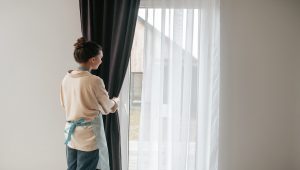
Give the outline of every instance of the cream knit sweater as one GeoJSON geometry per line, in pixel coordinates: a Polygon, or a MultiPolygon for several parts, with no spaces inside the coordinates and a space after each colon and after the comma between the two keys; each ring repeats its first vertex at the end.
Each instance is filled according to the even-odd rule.
{"type": "Polygon", "coordinates": [[[118,101],[110,100],[103,81],[100,77],[93,75],[87,71],[81,71],[73,75],[72,70],[69,70],[65,76],[62,81],[60,93],[60,98],[61,104],[65,111],[67,121],[77,120],[84,117],[87,121],[91,120],[96,117],[98,113],[107,114],[112,113],[116,111],[118,107],[118,101]]]}

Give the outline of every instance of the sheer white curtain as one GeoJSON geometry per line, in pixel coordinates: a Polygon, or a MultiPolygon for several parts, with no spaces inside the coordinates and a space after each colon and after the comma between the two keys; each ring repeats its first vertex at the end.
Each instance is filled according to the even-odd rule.
{"type": "Polygon", "coordinates": [[[198,7],[186,9],[182,8],[165,8],[169,5],[164,3],[164,8],[147,8],[140,9],[139,20],[143,22],[145,30],[144,41],[144,65],[142,91],[140,126],[138,146],[137,170],[218,170],[218,140],[219,106],[219,59],[220,55],[219,51],[220,47],[219,42],[219,0],[202,0],[198,7]]]}
{"type": "Polygon", "coordinates": [[[131,66],[129,63],[128,67],[123,83],[122,88],[120,92],[119,99],[120,97],[119,111],[118,109],[119,114],[120,128],[121,142],[121,146],[122,166],[122,170],[128,170],[129,157],[128,153],[129,141],[129,125],[130,119],[129,121],[130,107],[130,99],[129,95],[130,91],[130,74],[131,66]]]}

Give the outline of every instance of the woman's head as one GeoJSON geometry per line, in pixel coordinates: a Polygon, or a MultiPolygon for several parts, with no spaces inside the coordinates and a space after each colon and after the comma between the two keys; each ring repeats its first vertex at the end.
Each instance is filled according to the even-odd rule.
{"type": "Polygon", "coordinates": [[[75,46],[74,53],[74,57],[75,61],[82,65],[83,65],[92,69],[97,69],[102,62],[101,60],[103,56],[102,47],[96,43],[91,41],[86,41],[84,37],[77,39],[77,42],[73,45],[75,46]]]}

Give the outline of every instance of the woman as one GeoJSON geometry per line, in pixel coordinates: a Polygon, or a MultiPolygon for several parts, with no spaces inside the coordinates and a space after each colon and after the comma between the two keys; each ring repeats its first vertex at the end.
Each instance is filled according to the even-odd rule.
{"type": "Polygon", "coordinates": [[[75,60],[79,65],[78,69],[74,70],[69,70],[62,81],[60,94],[61,104],[64,109],[66,116],[65,134],[68,170],[93,170],[98,169],[105,170],[109,170],[109,163],[107,147],[103,124],[102,118],[102,114],[114,113],[117,110],[119,98],[110,99],[106,90],[103,80],[99,77],[91,74],[90,70],[96,70],[102,62],[101,60],[103,56],[102,47],[94,42],[85,40],[84,38],[80,38],[74,45],[75,46],[74,55],[75,60]]]}

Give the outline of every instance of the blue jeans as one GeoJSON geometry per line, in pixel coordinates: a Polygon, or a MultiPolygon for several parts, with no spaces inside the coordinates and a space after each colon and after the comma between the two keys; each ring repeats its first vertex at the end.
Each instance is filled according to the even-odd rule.
{"type": "Polygon", "coordinates": [[[87,151],[82,151],[70,148],[71,147],[66,146],[66,152],[67,160],[68,170],[96,170],[99,158],[99,151],[98,149],[93,151],[85,152],[87,151]]]}

